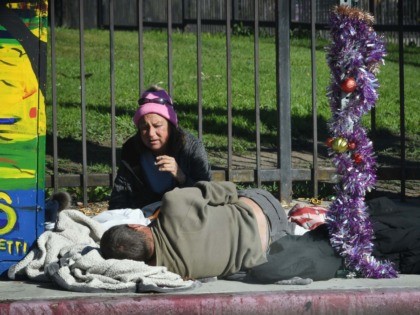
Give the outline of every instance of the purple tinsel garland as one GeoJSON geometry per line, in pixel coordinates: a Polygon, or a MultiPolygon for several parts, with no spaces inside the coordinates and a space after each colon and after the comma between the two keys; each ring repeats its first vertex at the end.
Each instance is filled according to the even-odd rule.
{"type": "Polygon", "coordinates": [[[372,255],[373,243],[372,245],[373,231],[366,209],[365,194],[374,187],[376,180],[376,160],[373,150],[373,145],[361,123],[362,116],[370,111],[375,105],[378,96],[377,91],[378,83],[375,75],[386,54],[383,42],[377,35],[372,27],[373,17],[357,9],[345,6],[335,7],[331,13],[330,20],[332,42],[327,49],[327,60],[332,76],[328,92],[332,116],[329,126],[332,139],[339,139],[344,150],[333,146],[329,151],[340,178],[339,184],[335,185],[336,197],[331,205],[327,220],[332,247],[344,258],[346,268],[359,276],[371,278],[390,278],[397,277],[397,273],[390,262],[379,262],[372,255]],[[356,85],[355,90],[349,93],[344,92],[340,84],[347,78],[354,78],[356,85]],[[352,143],[353,147],[346,147],[348,143],[352,143]]]}

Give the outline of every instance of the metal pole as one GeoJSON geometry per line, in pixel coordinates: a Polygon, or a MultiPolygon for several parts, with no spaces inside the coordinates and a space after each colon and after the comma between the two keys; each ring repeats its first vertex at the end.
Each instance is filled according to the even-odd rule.
{"type": "Polygon", "coordinates": [[[313,130],[313,174],[312,178],[313,184],[313,194],[316,199],[318,196],[318,134],[317,111],[317,99],[316,95],[317,91],[316,68],[316,28],[315,24],[316,20],[316,0],[311,0],[311,59],[312,93],[312,108],[313,130]]]}
{"type": "Polygon", "coordinates": [[[231,172],[232,168],[232,139],[233,135],[232,128],[232,104],[231,81],[231,0],[226,0],[226,64],[227,86],[227,106],[228,128],[228,180],[232,180],[232,176],[231,172]]]}
{"type": "Polygon", "coordinates": [[[279,119],[278,134],[279,138],[278,151],[278,162],[280,169],[280,199],[281,203],[287,205],[291,203],[292,193],[291,146],[291,114],[290,91],[290,39],[289,35],[290,29],[290,1],[276,0],[276,71],[277,101],[277,106],[279,119]]]}
{"type": "Polygon", "coordinates": [[[400,107],[400,129],[401,165],[401,199],[403,202],[406,198],[406,155],[405,114],[405,101],[404,78],[404,59],[403,26],[403,20],[404,16],[403,5],[403,0],[398,0],[398,32],[399,54],[399,79],[400,107]]]}
{"type": "Polygon", "coordinates": [[[80,73],[81,95],[81,114],[82,136],[82,172],[83,204],[87,206],[87,189],[88,183],[87,160],[87,148],[86,141],[87,143],[86,130],[86,108],[85,91],[86,87],[85,78],[85,67],[84,44],[84,0],[79,0],[79,30],[80,42],[79,40],[80,48],[80,73]]]}
{"type": "MultiPolygon", "coordinates": [[[[371,111],[371,135],[375,137],[376,135],[376,107],[373,107],[371,111]]],[[[374,0],[369,0],[368,7],[369,5],[369,11],[374,17],[374,0]]]]}
{"type": "Polygon", "coordinates": [[[144,73],[143,68],[144,70],[143,61],[143,47],[144,49],[143,42],[143,2],[142,0],[138,0],[138,38],[139,60],[139,97],[143,90],[144,86],[144,73]]]}
{"type": "Polygon", "coordinates": [[[57,75],[56,66],[56,49],[55,26],[55,0],[50,0],[50,4],[51,14],[50,18],[51,48],[51,77],[52,99],[52,115],[53,137],[53,168],[54,180],[53,182],[54,192],[57,192],[59,187],[58,170],[58,145],[57,136],[58,132],[57,123],[57,102],[56,73],[57,75]]]}
{"type": "Polygon", "coordinates": [[[115,65],[114,58],[115,48],[114,41],[115,43],[114,36],[114,0],[110,0],[109,5],[109,9],[110,23],[109,27],[110,45],[110,90],[111,96],[110,94],[111,108],[111,137],[112,171],[112,180],[114,180],[116,176],[116,119],[115,96],[115,65]]]}
{"type": "Polygon", "coordinates": [[[201,76],[202,68],[202,51],[201,28],[201,0],[196,0],[197,12],[197,28],[196,32],[197,60],[197,88],[198,110],[198,136],[200,140],[202,140],[203,130],[203,125],[202,102],[202,80],[201,76]]]}
{"type": "Polygon", "coordinates": [[[260,114],[259,91],[259,9],[258,0],[254,0],[254,79],[255,101],[255,110],[256,132],[256,178],[257,186],[261,188],[261,152],[260,129],[260,114]]]}
{"type": "Polygon", "coordinates": [[[172,1],[168,0],[167,3],[167,45],[168,65],[168,92],[171,96],[173,88],[172,83],[172,76],[173,78],[172,71],[173,67],[172,62],[172,13],[171,9],[172,5],[172,1]]]}

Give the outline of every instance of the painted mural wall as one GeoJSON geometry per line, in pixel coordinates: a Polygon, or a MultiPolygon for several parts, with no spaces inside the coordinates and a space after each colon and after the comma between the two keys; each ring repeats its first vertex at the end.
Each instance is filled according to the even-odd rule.
{"type": "Polygon", "coordinates": [[[0,2],[0,274],[13,263],[23,258],[43,229],[44,217],[45,158],[46,117],[44,100],[46,81],[47,0],[27,1],[1,1],[0,2]]]}

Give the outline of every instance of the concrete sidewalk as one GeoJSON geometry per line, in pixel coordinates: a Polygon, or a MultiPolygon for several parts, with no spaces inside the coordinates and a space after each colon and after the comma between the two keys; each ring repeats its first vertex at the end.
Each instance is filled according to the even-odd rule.
{"type": "Polygon", "coordinates": [[[219,280],[207,283],[203,283],[201,287],[191,290],[169,294],[157,293],[142,294],[130,293],[84,293],[64,291],[52,284],[47,284],[5,280],[0,282],[0,314],[100,314],[382,314],[420,314],[420,275],[401,275],[396,279],[334,279],[316,282],[309,285],[258,285],[219,280]]]}

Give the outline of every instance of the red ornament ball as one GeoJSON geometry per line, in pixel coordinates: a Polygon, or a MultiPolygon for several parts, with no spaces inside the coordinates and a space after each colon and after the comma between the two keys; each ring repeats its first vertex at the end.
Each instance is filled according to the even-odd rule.
{"type": "Polygon", "coordinates": [[[348,77],[341,82],[340,87],[341,88],[343,92],[348,93],[352,93],[356,88],[357,87],[355,79],[352,77],[348,77]]]}
{"type": "Polygon", "coordinates": [[[334,138],[328,138],[325,143],[326,143],[327,146],[330,147],[332,146],[332,141],[333,143],[334,138]]]}
{"type": "Polygon", "coordinates": [[[352,157],[355,163],[358,164],[359,164],[363,162],[363,157],[358,153],[356,153],[352,155],[352,157]]]}
{"type": "Polygon", "coordinates": [[[354,142],[349,142],[348,145],[348,149],[350,150],[354,150],[356,147],[356,143],[354,142]]]}

